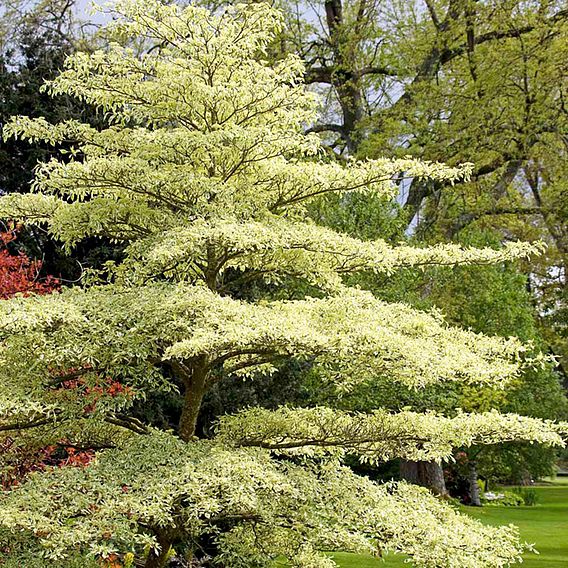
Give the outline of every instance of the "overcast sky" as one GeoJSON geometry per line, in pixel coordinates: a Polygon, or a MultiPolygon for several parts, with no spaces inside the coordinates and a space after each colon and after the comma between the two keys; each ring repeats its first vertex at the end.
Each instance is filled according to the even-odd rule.
{"type": "MultiPolygon", "coordinates": [[[[98,24],[104,23],[108,16],[100,12],[93,13],[93,9],[92,8],[93,4],[93,0],[77,0],[77,4],[78,15],[81,20],[88,22],[92,22],[98,24]]],[[[96,3],[104,5],[106,0],[102,0],[96,3]]]]}

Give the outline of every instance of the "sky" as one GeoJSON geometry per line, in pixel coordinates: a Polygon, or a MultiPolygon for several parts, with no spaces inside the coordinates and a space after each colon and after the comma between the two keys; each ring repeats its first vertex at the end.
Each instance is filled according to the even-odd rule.
{"type": "MultiPolygon", "coordinates": [[[[104,14],[99,11],[93,13],[93,0],[77,0],[76,3],[78,16],[81,20],[94,23],[99,25],[103,23],[108,20],[108,15],[104,14]]],[[[99,4],[104,4],[104,0],[100,0],[99,4]]]]}

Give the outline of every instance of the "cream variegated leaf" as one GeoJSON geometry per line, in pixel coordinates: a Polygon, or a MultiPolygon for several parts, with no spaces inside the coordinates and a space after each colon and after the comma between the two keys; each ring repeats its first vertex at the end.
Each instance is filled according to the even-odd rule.
{"type": "Polygon", "coordinates": [[[285,461],[274,461],[266,450],[225,448],[207,441],[185,444],[169,434],[155,431],[145,437],[136,437],[120,449],[103,451],[94,463],[86,469],[63,468],[35,476],[26,484],[6,496],[0,509],[0,528],[12,528],[24,533],[41,535],[42,548],[38,552],[48,567],[55,566],[70,553],[82,550],[85,555],[99,555],[127,549],[133,546],[156,546],[155,538],[146,527],[159,526],[198,541],[203,535],[218,534],[221,557],[230,566],[270,565],[278,554],[289,556],[292,566],[334,566],[320,551],[338,549],[376,555],[381,551],[406,552],[417,566],[445,566],[453,568],[503,567],[519,559],[524,548],[511,528],[485,526],[458,512],[421,488],[403,483],[379,485],[334,463],[304,466],[285,461]],[[217,533],[222,525],[230,528],[217,533]]]}
{"type": "Polygon", "coordinates": [[[256,273],[269,281],[283,275],[303,278],[317,286],[332,289],[341,287],[342,275],[360,271],[391,274],[398,269],[416,267],[465,265],[470,264],[482,265],[523,258],[541,252],[543,244],[509,243],[499,250],[491,249],[466,248],[453,244],[443,244],[421,248],[406,245],[392,246],[383,240],[363,241],[308,222],[298,222],[279,217],[270,217],[265,220],[240,223],[233,220],[197,221],[186,227],[177,227],[131,245],[129,252],[134,260],[133,267],[146,279],[153,276],[169,275],[207,282],[207,275],[203,269],[207,264],[207,257],[213,249],[219,261],[218,275],[222,283],[224,273],[229,269],[237,269],[248,277],[256,273]]]}
{"type": "Polygon", "coordinates": [[[284,407],[274,411],[257,408],[243,411],[235,415],[221,418],[216,437],[219,441],[236,446],[265,448],[279,455],[333,456],[340,457],[349,454],[357,456],[361,461],[374,463],[399,458],[415,461],[437,461],[450,458],[455,448],[477,445],[488,445],[511,441],[524,441],[562,447],[568,434],[568,423],[559,423],[511,414],[501,414],[495,411],[477,414],[459,413],[454,417],[450,418],[433,413],[419,413],[408,411],[393,413],[380,409],[368,414],[360,413],[348,413],[323,407],[298,409],[284,407]]]}
{"type": "MultiPolygon", "coordinates": [[[[200,285],[159,283],[132,288],[111,285],[92,288],[67,290],[55,295],[16,299],[0,304],[0,337],[3,342],[0,370],[7,378],[15,367],[19,369],[16,389],[23,388],[28,379],[32,385],[40,384],[53,369],[75,368],[88,363],[87,374],[93,366],[104,372],[144,386],[144,378],[151,368],[164,362],[177,362],[190,366],[196,359],[205,358],[211,370],[223,369],[225,373],[247,370],[253,373],[260,360],[277,364],[282,358],[293,357],[312,360],[323,367],[329,379],[344,390],[381,374],[413,388],[447,380],[499,386],[517,375],[527,347],[513,338],[490,337],[446,325],[438,314],[418,311],[403,304],[385,303],[367,292],[347,288],[330,297],[254,304],[221,296],[200,285]],[[33,352],[38,359],[33,367],[29,367],[28,356],[33,352]]],[[[149,382],[148,389],[155,388],[155,382],[149,382]]]]}

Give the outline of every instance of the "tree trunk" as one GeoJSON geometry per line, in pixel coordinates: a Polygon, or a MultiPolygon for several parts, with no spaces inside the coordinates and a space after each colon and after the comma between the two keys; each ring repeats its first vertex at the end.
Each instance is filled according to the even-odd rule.
{"type": "Polygon", "coordinates": [[[157,536],[158,543],[160,546],[160,551],[158,552],[151,548],[145,563],[144,568],[163,568],[167,559],[168,554],[170,550],[173,539],[165,533],[158,533],[157,536]]]}
{"type": "Polygon", "coordinates": [[[190,370],[186,370],[179,365],[175,368],[177,374],[179,374],[183,380],[185,387],[184,400],[179,427],[179,434],[181,439],[187,442],[190,441],[195,434],[199,413],[204,396],[206,392],[206,384],[209,373],[207,361],[206,357],[200,357],[195,361],[190,370]]]}
{"type": "MultiPolygon", "coordinates": [[[[187,443],[195,436],[197,422],[203,398],[206,392],[206,384],[209,374],[209,370],[207,358],[203,356],[198,358],[189,366],[179,362],[173,362],[172,367],[174,372],[183,382],[185,386],[184,401],[179,426],[179,437],[187,443]]],[[[171,532],[155,531],[160,549],[159,553],[151,549],[145,564],[144,568],[162,568],[166,565],[168,553],[175,537],[171,532]]]]}
{"type": "Polygon", "coordinates": [[[359,137],[356,129],[363,117],[364,111],[363,107],[364,103],[360,79],[354,67],[355,61],[353,50],[346,38],[346,32],[343,28],[345,24],[343,12],[342,0],[326,0],[324,4],[330,41],[334,56],[334,63],[330,78],[331,84],[335,87],[343,116],[342,133],[350,153],[354,155],[359,143],[359,137]]]}
{"type": "Polygon", "coordinates": [[[473,506],[481,507],[480,493],[478,484],[477,465],[476,461],[472,460],[469,463],[469,474],[468,478],[469,482],[470,505],[473,506]]]}
{"type": "Polygon", "coordinates": [[[407,231],[415,222],[416,216],[419,214],[423,203],[426,198],[430,196],[441,187],[441,183],[430,180],[422,180],[417,178],[413,179],[408,189],[408,193],[403,205],[403,212],[407,231]]]}
{"type": "Polygon", "coordinates": [[[530,472],[525,468],[524,467],[521,471],[521,477],[520,475],[519,485],[524,486],[529,486],[533,484],[532,476],[530,472]]]}
{"type": "Polygon", "coordinates": [[[444,496],[448,496],[443,470],[441,464],[436,462],[430,462],[420,461],[416,462],[412,461],[402,460],[400,466],[400,474],[402,478],[411,483],[425,487],[429,489],[437,495],[444,496]]]}

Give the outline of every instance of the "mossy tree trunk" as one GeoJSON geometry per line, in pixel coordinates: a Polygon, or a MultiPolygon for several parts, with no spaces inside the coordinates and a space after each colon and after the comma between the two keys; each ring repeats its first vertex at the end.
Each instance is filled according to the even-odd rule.
{"type": "Polygon", "coordinates": [[[470,501],[470,505],[473,506],[481,507],[480,491],[478,483],[477,462],[474,460],[470,460],[469,465],[469,473],[468,477],[469,487],[470,501]]]}

